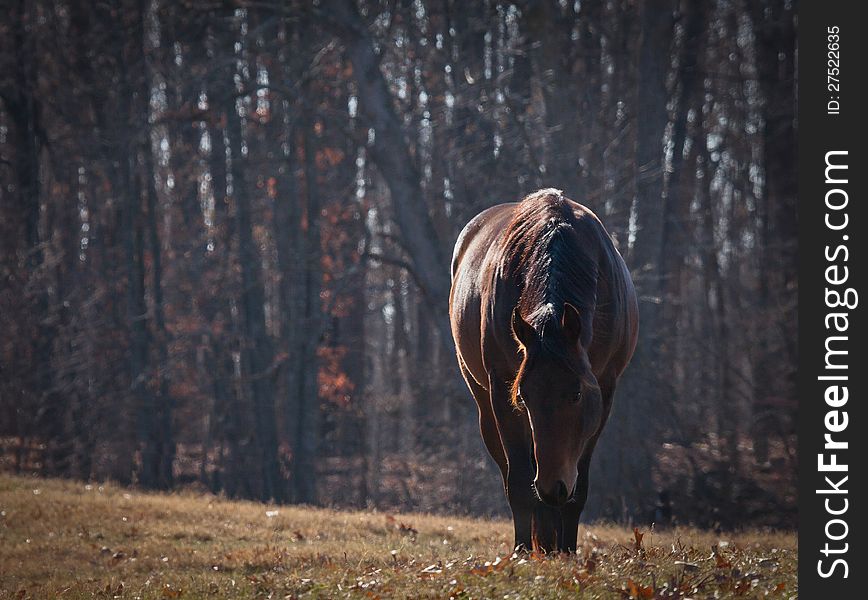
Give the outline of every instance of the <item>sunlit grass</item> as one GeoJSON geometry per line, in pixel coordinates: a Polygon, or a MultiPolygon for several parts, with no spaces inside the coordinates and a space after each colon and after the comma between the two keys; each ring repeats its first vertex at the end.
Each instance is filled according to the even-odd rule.
{"type": "Polygon", "coordinates": [[[5,476],[0,477],[0,598],[565,598],[789,598],[797,596],[795,533],[751,532],[717,535],[688,528],[659,532],[645,530],[639,543],[632,530],[614,526],[581,527],[581,550],[573,557],[511,556],[511,525],[504,521],[411,514],[393,515],[229,501],[206,495],[143,493],[114,486],[5,476]]]}

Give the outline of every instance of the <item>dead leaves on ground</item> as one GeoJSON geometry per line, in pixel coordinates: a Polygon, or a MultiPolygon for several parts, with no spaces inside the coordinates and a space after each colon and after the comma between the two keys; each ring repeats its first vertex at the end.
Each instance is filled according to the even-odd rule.
{"type": "MultiPolygon", "coordinates": [[[[625,554],[625,563],[639,565],[650,580],[639,581],[629,576],[619,591],[624,598],[639,599],[689,598],[705,589],[723,590],[735,597],[753,595],[761,591],[765,595],[786,592],[786,583],[769,581],[776,573],[778,560],[766,557],[752,557],[738,548],[730,548],[726,540],[711,546],[711,554],[703,559],[691,558],[695,551],[684,547],[679,539],[672,547],[668,557],[680,557],[671,564],[681,568],[676,575],[670,575],[669,580],[659,584],[655,575],[659,565],[647,561],[649,553],[658,559],[668,558],[661,548],[643,546],[644,533],[634,527],[631,551],[635,558],[630,558],[625,554]]],[[[625,546],[621,546],[624,552],[628,551],[625,546]]]]}
{"type": "Polygon", "coordinates": [[[484,577],[502,571],[514,561],[518,564],[523,564],[527,562],[527,560],[523,558],[519,559],[517,553],[505,558],[498,557],[493,561],[487,561],[481,565],[474,566],[469,571],[470,574],[476,575],[484,577]]]}
{"type": "Polygon", "coordinates": [[[422,580],[442,579],[458,590],[469,584],[468,576],[487,578],[549,579],[562,588],[579,591],[602,586],[626,599],[646,600],[685,599],[720,589],[734,597],[752,597],[759,593],[773,597],[782,596],[787,590],[786,583],[775,580],[777,559],[752,555],[723,541],[711,547],[711,553],[701,554],[701,550],[684,546],[679,540],[669,548],[651,545],[646,533],[634,527],[630,545],[615,544],[607,548],[601,548],[596,540],[590,541],[574,555],[533,553],[502,556],[480,563],[469,557],[463,561],[439,561],[426,565],[416,572],[422,580]],[[532,567],[532,563],[550,564],[552,568],[519,569],[525,565],[532,567]],[[611,576],[621,573],[621,585],[612,582],[611,576]]]}
{"type": "Polygon", "coordinates": [[[434,564],[430,564],[420,571],[419,577],[423,579],[428,579],[433,578],[443,573],[443,566],[442,561],[434,564]]]}
{"type": "Polygon", "coordinates": [[[642,598],[651,599],[655,598],[655,591],[653,586],[644,586],[635,582],[631,579],[628,579],[626,583],[629,598],[633,598],[642,599],[642,598]]]}
{"type": "Polygon", "coordinates": [[[161,590],[161,597],[165,599],[169,599],[180,598],[184,594],[184,590],[179,587],[174,587],[170,584],[166,583],[161,590]]]}
{"type": "Polygon", "coordinates": [[[411,525],[405,523],[396,519],[394,516],[386,515],[387,526],[397,530],[402,534],[410,537],[412,541],[415,541],[419,533],[417,529],[411,525]]]}
{"type": "MultiPolygon", "coordinates": [[[[795,536],[773,532],[750,531],[724,536],[686,528],[663,531],[610,525],[583,527],[577,555],[512,554],[510,524],[466,519],[378,513],[350,513],[231,503],[210,498],[136,495],[136,502],[113,502],[109,491],[94,511],[94,499],[68,492],[66,483],[57,483],[55,507],[25,531],[18,520],[0,518],[19,541],[9,549],[18,563],[33,561],[27,572],[8,582],[5,597],[121,598],[145,597],[153,599],[237,597],[305,598],[310,597],[398,598],[411,596],[432,598],[579,597],[636,599],[737,598],[791,598],[797,595],[795,536]],[[54,581],[36,584],[44,569],[49,569],[54,581]],[[58,560],[56,564],[40,565],[46,555],[58,560]]],[[[3,501],[6,514],[29,515],[33,498],[30,481],[23,481],[20,493],[7,494],[3,501]]]]}
{"type": "Polygon", "coordinates": [[[638,528],[634,526],[633,530],[634,540],[634,550],[639,553],[642,549],[642,541],[645,533],[640,532],[638,528]]]}
{"type": "Polygon", "coordinates": [[[731,561],[720,551],[718,545],[712,545],[712,557],[715,561],[716,568],[723,569],[731,569],[733,565],[731,561]]]}
{"type": "Polygon", "coordinates": [[[537,554],[524,556],[515,554],[505,557],[497,557],[492,561],[487,561],[479,563],[471,556],[462,561],[440,561],[428,565],[419,571],[419,579],[432,579],[448,572],[453,576],[468,574],[481,577],[485,577],[502,572],[511,566],[526,564],[531,560],[542,560],[542,555],[537,554]],[[460,570],[455,570],[456,565],[464,568],[460,570]]]}

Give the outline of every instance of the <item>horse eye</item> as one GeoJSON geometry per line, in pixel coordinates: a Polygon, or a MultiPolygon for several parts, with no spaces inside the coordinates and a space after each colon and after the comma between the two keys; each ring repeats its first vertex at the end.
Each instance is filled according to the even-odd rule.
{"type": "Polygon", "coordinates": [[[582,402],[581,401],[583,396],[581,391],[578,391],[574,398],[573,402],[576,403],[582,402]]]}

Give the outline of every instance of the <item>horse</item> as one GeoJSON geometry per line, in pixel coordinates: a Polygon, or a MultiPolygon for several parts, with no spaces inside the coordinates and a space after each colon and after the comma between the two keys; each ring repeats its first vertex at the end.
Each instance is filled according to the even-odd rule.
{"type": "Polygon", "coordinates": [[[565,197],[559,189],[542,189],[517,202],[496,205],[481,212],[464,227],[455,244],[451,266],[452,283],[449,301],[451,326],[460,370],[478,407],[480,432],[487,450],[499,467],[513,519],[516,551],[575,552],[579,519],[586,502],[591,455],[610,413],[617,381],[633,356],[638,336],[638,302],[629,271],[600,220],[590,209],[565,197]]]}

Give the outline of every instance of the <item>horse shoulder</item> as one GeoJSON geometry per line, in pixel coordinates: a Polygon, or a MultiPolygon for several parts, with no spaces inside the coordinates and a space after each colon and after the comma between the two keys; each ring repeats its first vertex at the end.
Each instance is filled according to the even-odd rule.
{"type": "Polygon", "coordinates": [[[452,287],[450,297],[450,314],[453,334],[459,359],[476,381],[487,388],[487,380],[482,353],[483,308],[487,287],[485,280],[491,261],[490,253],[495,252],[496,240],[511,217],[513,204],[500,204],[481,212],[466,225],[459,236],[454,249],[452,263],[452,287]]]}

